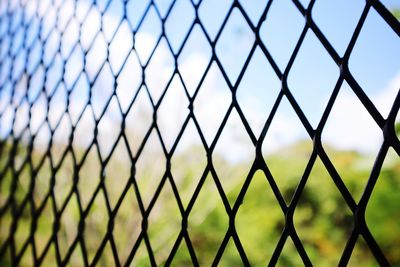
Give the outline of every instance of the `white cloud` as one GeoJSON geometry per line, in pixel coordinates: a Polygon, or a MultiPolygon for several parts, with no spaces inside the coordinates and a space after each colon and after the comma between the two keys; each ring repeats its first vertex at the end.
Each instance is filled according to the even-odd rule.
{"type": "Polygon", "coordinates": [[[373,96],[374,102],[376,106],[383,116],[386,118],[388,115],[395,99],[400,89],[400,71],[394,78],[389,81],[386,87],[382,92],[377,94],[373,96]]]}
{"type": "MultiPolygon", "coordinates": [[[[335,104],[323,134],[324,141],[342,149],[353,149],[365,152],[370,152],[377,148],[382,138],[380,130],[375,127],[373,122],[355,95],[348,91],[342,91],[335,104]]],[[[230,90],[221,85],[217,68],[210,68],[208,75],[207,86],[201,87],[201,95],[197,95],[194,105],[195,114],[199,121],[208,143],[210,144],[231,100],[230,90]]],[[[161,130],[163,139],[169,149],[178,134],[181,124],[186,117],[188,110],[188,102],[180,84],[176,79],[171,85],[158,113],[158,124],[161,130]]],[[[305,137],[303,131],[299,130],[298,121],[284,111],[276,114],[268,133],[268,143],[265,148],[265,152],[271,152],[305,137]]],[[[234,115],[230,120],[229,128],[224,131],[225,146],[217,147],[216,152],[223,155],[230,160],[235,161],[248,157],[248,139],[247,134],[243,129],[242,123],[238,117],[234,115]],[[241,148],[236,150],[232,147],[241,148]]],[[[193,89],[197,86],[200,69],[195,66],[205,66],[209,60],[206,54],[196,53],[188,53],[185,58],[181,59],[181,67],[185,75],[185,83],[193,89]]],[[[152,71],[155,75],[155,79],[151,81],[152,87],[161,92],[164,88],[164,81],[170,77],[171,69],[170,64],[161,62],[168,61],[170,51],[167,46],[159,46],[158,51],[161,64],[154,64],[152,71]]],[[[400,87],[400,72],[389,84],[386,88],[372,97],[378,109],[386,116],[400,87]]],[[[135,35],[135,47],[140,53],[149,54],[154,46],[156,39],[151,33],[142,32],[135,35]]],[[[100,137],[99,142],[108,142],[108,135],[112,136],[120,128],[120,120],[109,111],[102,119],[107,130],[100,137]]],[[[120,82],[118,96],[124,102],[126,107],[133,95],[132,90],[138,89],[130,87],[130,83],[120,82]]],[[[258,133],[262,128],[266,118],[260,113],[256,111],[246,114],[255,124],[258,133]]],[[[146,113],[146,120],[152,117],[152,111],[144,97],[139,97],[134,107],[146,113]]],[[[126,64],[126,73],[131,73],[135,79],[141,79],[141,68],[137,62],[131,65],[126,64]]],[[[92,120],[91,116],[84,116],[80,122],[85,129],[80,133],[94,132],[94,124],[86,120],[92,120]]],[[[186,144],[179,145],[179,149],[184,149],[199,142],[195,132],[186,134],[194,138],[185,138],[186,144]]],[[[118,44],[110,47],[114,59],[126,57],[126,49],[118,50],[118,44]]],[[[142,120],[136,117],[133,121],[126,121],[126,127],[129,132],[131,125],[136,131],[140,126],[142,120]]],[[[89,72],[97,71],[98,66],[101,62],[94,61],[87,64],[86,69],[89,72]]],[[[85,136],[75,135],[76,143],[87,144],[85,136]]],[[[74,105],[83,105],[70,101],[70,109],[74,110],[74,105]]],[[[67,142],[68,138],[56,138],[61,142],[67,142]]],[[[133,36],[127,34],[126,38],[133,40],[133,36]]],[[[103,16],[110,16],[109,21],[114,19],[108,13],[103,16]]],[[[66,127],[65,120],[60,127],[66,127]]],[[[75,36],[71,39],[71,43],[75,42],[75,36]]],[[[249,100],[252,96],[248,96],[245,101],[249,100]]],[[[50,121],[53,114],[49,113],[50,121]]],[[[103,53],[100,45],[99,52],[103,53]]],[[[63,42],[70,41],[64,38],[63,42]]],[[[70,131],[65,131],[68,136],[70,131]]],[[[42,141],[47,144],[47,139],[42,141]]],[[[90,27],[91,23],[85,23],[90,27]]],[[[96,51],[92,52],[96,56],[96,51]]],[[[116,108],[114,112],[119,112],[116,108]]],[[[36,121],[31,122],[36,125],[36,121]]],[[[84,35],[80,38],[85,39],[84,35]]],[[[59,101],[67,101],[63,99],[59,101]]]]}
{"type": "MultiPolygon", "coordinates": [[[[366,153],[370,153],[376,151],[382,143],[383,139],[382,133],[380,129],[364,107],[360,101],[346,84],[342,89],[335,103],[322,136],[324,141],[333,145],[338,148],[348,150],[355,150],[366,153]]],[[[393,104],[395,98],[400,88],[400,72],[389,82],[386,88],[371,96],[371,99],[385,118],[393,104]]]]}

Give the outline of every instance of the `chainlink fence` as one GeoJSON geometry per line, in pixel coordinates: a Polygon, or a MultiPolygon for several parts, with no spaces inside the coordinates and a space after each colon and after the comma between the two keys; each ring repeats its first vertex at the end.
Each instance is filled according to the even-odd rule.
{"type": "MultiPolygon", "coordinates": [[[[272,23],[273,8],[285,1],[242,1],[179,0],[173,1],[93,0],[0,0],[0,188],[0,266],[23,266],[145,266],[272,265],[347,265],[353,257],[366,258],[369,254],[372,263],[384,266],[400,264],[398,239],[391,245],[380,245],[366,218],[367,207],[387,157],[398,160],[400,143],[395,130],[395,123],[400,104],[398,87],[387,116],[383,115],[352,73],[349,62],[361,31],[370,16],[378,16],[396,37],[400,37],[400,23],[379,0],[362,1],[362,8],[346,44],[341,52],[331,43],[312,16],[318,1],[286,1],[293,13],[281,15],[281,24],[289,23],[289,16],[300,16],[299,35],[283,31],[282,48],[286,54],[286,60],[280,60],[269,47],[263,31],[277,25],[272,23]],[[383,137],[356,198],[352,185],[347,183],[323,141],[324,129],[344,84],[348,86],[383,137]],[[312,36],[339,73],[321,112],[316,118],[300,100],[287,78],[296,71],[293,67],[307,36],[312,36]],[[265,146],[274,145],[268,133],[283,105],[291,110],[305,136],[308,149],[298,147],[304,164],[293,181],[279,176],[264,154],[265,146]],[[253,60],[261,59],[277,81],[277,89],[267,82],[264,90],[276,90],[269,109],[261,123],[255,126],[239,95],[250,88],[241,88],[247,72],[261,67],[252,65],[253,60]],[[231,154],[237,140],[226,133],[238,122],[251,150],[240,147],[226,159],[216,154],[218,149],[231,154]],[[207,55],[184,65],[182,58],[192,50],[205,48],[207,55]],[[331,207],[323,222],[306,215],[321,210],[323,205],[331,207]],[[327,220],[331,227],[317,233],[312,227],[323,227],[327,220]],[[221,87],[224,93],[212,96],[213,87],[221,87]],[[316,169],[325,171],[326,176],[312,175],[316,169]],[[228,45],[238,36],[245,41],[228,45]],[[326,189],[322,179],[330,182],[330,192],[326,189]],[[295,40],[290,50],[284,41],[295,40]],[[247,162],[247,168],[242,167],[233,162],[247,162]],[[330,203],[334,193],[339,203],[330,203]],[[320,200],[317,204],[309,200],[310,196],[320,200]],[[233,38],[223,37],[233,31],[233,38]],[[335,227],[344,229],[340,234],[335,227]]],[[[279,167],[281,172],[296,164],[289,160],[279,167]]],[[[317,71],[306,79],[318,79],[317,71]]]]}

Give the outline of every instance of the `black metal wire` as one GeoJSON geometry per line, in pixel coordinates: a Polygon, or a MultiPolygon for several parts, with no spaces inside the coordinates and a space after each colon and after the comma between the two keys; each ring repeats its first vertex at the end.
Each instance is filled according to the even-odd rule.
{"type": "MultiPolygon", "coordinates": [[[[354,227],[339,262],[340,266],[347,265],[358,238],[362,236],[380,266],[388,266],[389,262],[367,227],[365,219],[365,211],[389,148],[393,148],[400,156],[400,143],[395,133],[394,127],[396,116],[400,107],[400,94],[398,93],[387,119],[382,116],[363,90],[348,68],[349,59],[364,23],[372,9],[376,11],[393,31],[400,37],[400,23],[379,0],[367,0],[364,9],[343,57],[338,54],[311,16],[315,0],[311,0],[308,6],[303,6],[299,0],[291,0],[306,22],[288,63],[284,69],[280,69],[260,37],[260,30],[269,13],[272,0],[266,4],[258,23],[254,24],[239,1],[233,1],[214,39],[210,37],[198,14],[202,2],[190,1],[196,15],[176,53],[166,34],[164,25],[177,1],[172,1],[164,17],[156,1],[149,1],[142,16],[137,25],[132,25],[127,18],[128,1],[123,1],[124,10],[118,28],[127,21],[134,35],[140,30],[146,17],[153,8],[162,24],[161,34],[147,61],[142,63],[135,48],[135,42],[119,71],[112,73],[116,81],[130,54],[140,60],[142,73],[147,69],[161,41],[165,40],[175,62],[175,69],[159,99],[153,99],[143,76],[139,86],[143,88],[137,91],[126,111],[121,108],[121,104],[117,101],[122,120],[118,135],[108,155],[104,156],[99,149],[98,127],[117,90],[116,82],[102,112],[98,117],[94,116],[95,126],[94,138],[79,159],[73,145],[74,134],[82,119],[85,110],[93,110],[92,89],[89,93],[89,99],[72,127],[68,143],[57,161],[52,151],[54,135],[61,124],[61,118],[51,127],[49,120],[49,103],[65,81],[63,76],[57,80],[53,92],[46,91],[45,84],[54,63],[45,62],[45,49],[34,50],[37,43],[43,46],[50,42],[51,31],[58,33],[61,39],[66,33],[66,29],[78,15],[79,8],[75,1],[73,12],[65,27],[54,24],[48,33],[44,32],[47,24],[42,15],[55,10],[57,23],[65,10],[60,1],[33,1],[34,12],[28,11],[29,1],[1,0],[0,5],[0,73],[6,73],[6,78],[0,81],[0,93],[11,88],[9,101],[0,111],[0,120],[6,116],[9,109],[12,114],[12,127],[6,137],[0,141],[0,154],[7,162],[0,170],[0,185],[10,172],[12,179],[8,195],[0,209],[0,221],[11,211],[12,219],[7,238],[0,243],[0,258],[8,258],[14,267],[28,254],[35,266],[40,266],[52,247],[55,247],[56,265],[63,266],[69,264],[72,254],[80,247],[83,266],[93,266],[97,264],[107,245],[111,246],[112,255],[116,266],[129,266],[141,244],[145,244],[150,264],[154,266],[158,264],[148,236],[149,217],[165,185],[169,183],[178,206],[182,224],[180,231],[165,264],[171,264],[182,241],[186,244],[194,267],[200,264],[188,230],[188,218],[207,177],[211,174],[230,222],[212,265],[218,264],[229,241],[233,241],[244,265],[249,266],[250,262],[244,250],[235,226],[235,220],[237,213],[255,173],[261,170],[265,175],[285,218],[284,228],[268,265],[274,266],[277,262],[287,239],[291,238],[304,264],[310,267],[312,263],[298,235],[293,222],[294,213],[315,162],[320,158],[354,217],[354,227]],[[354,199],[322,146],[321,135],[341,87],[344,82],[348,83],[370,115],[382,131],[384,139],[374,164],[367,184],[359,202],[354,199]],[[313,151],[291,201],[287,205],[263,157],[261,148],[279,105],[285,98],[289,101],[313,143],[313,151]],[[318,125],[314,128],[292,94],[287,79],[297,55],[308,31],[314,33],[340,71],[339,77],[318,125]],[[254,147],[255,155],[252,165],[235,202],[231,206],[214,166],[212,155],[232,111],[237,112],[254,147]],[[253,55],[258,46],[281,82],[281,89],[260,135],[256,136],[238,102],[236,92],[253,55]],[[189,122],[194,123],[207,156],[207,164],[186,208],[183,203],[171,171],[171,159],[189,122]],[[208,143],[193,110],[194,102],[212,64],[217,64],[231,92],[232,100],[212,142],[208,143]],[[236,81],[232,82],[216,52],[216,45],[234,9],[239,11],[254,35],[254,41],[236,81]],[[170,150],[166,146],[157,123],[157,114],[175,74],[182,83],[189,103],[187,116],[170,150]],[[212,50],[212,55],[193,95],[189,93],[176,62],[196,25],[200,27],[212,50]],[[141,215],[141,230],[125,262],[120,262],[113,234],[115,217],[130,188],[134,190],[141,215]],[[166,160],[166,166],[158,166],[164,173],[149,202],[145,205],[136,177],[136,165],[151,135],[155,131],[166,160]],[[104,174],[107,165],[120,141],[126,146],[132,165],[129,179],[115,205],[111,206],[104,174]],[[137,101],[138,93],[144,90],[150,100],[153,111],[153,120],[136,152],[130,149],[125,125],[126,117],[137,101]],[[89,259],[86,244],[90,238],[84,235],[85,223],[98,194],[103,194],[108,212],[107,230],[92,260],[89,259]],[[100,181],[85,208],[82,203],[78,186],[80,171],[93,148],[100,161],[100,181]],[[60,230],[60,219],[67,206],[75,197],[79,210],[79,223],[76,236],[64,253],[60,252],[57,234],[60,230]],[[38,128],[49,127],[50,137],[44,153],[37,163],[34,159],[34,144],[38,137],[39,130],[32,131],[32,111],[41,94],[45,94],[46,118],[38,128]],[[54,219],[51,236],[41,254],[38,254],[34,239],[39,218],[50,202],[54,219]],[[72,158],[72,179],[68,193],[63,203],[58,203],[54,188],[57,174],[68,157],[72,158]],[[50,162],[51,177],[48,190],[39,204],[34,200],[34,191],[38,174],[45,165],[46,161],[50,162]],[[15,235],[19,222],[24,215],[31,218],[29,237],[23,244],[18,244],[15,235]],[[16,114],[27,102],[29,117],[27,125],[20,132],[16,131],[16,114]],[[29,85],[35,82],[33,75],[39,68],[43,68],[45,77],[39,85],[42,90],[32,99],[29,85]],[[22,172],[27,168],[29,172],[28,191],[21,200],[17,195],[17,188],[22,172]],[[19,73],[17,64],[21,54],[39,56],[34,66],[27,55],[19,73]],[[18,88],[25,78],[27,83],[23,96],[18,99],[18,88]],[[26,145],[26,152],[22,162],[17,162],[21,145],[26,145]],[[38,33],[32,37],[28,33],[35,27],[39,27],[38,33]],[[18,41],[20,29],[23,31],[22,41],[18,41]]],[[[84,69],[67,90],[67,104],[63,111],[72,123],[69,107],[72,90],[78,83],[79,77],[87,78],[91,90],[100,75],[100,71],[109,59],[109,54],[92,81],[84,69]]],[[[62,58],[64,76],[66,64],[73,55],[73,50],[82,44],[77,40],[68,54],[62,52],[61,41],[50,61],[56,61],[56,54],[62,58]]],[[[101,9],[93,0],[84,17],[93,9],[101,9]]],[[[105,13],[113,0],[107,2],[101,14],[105,13]]],[[[88,58],[88,52],[84,52],[83,57],[84,65],[88,58]]],[[[102,25],[94,37],[103,34],[102,25]]],[[[107,45],[115,38],[116,30],[107,45]]],[[[86,51],[95,44],[93,40],[86,51]]],[[[80,31],[84,23],[79,23],[80,31]]]]}

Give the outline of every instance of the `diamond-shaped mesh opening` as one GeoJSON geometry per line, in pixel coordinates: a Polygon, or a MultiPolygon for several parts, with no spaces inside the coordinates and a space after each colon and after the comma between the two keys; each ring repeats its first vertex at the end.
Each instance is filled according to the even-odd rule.
{"type": "Polygon", "coordinates": [[[244,198],[243,203],[239,209],[236,219],[236,227],[245,251],[250,263],[253,265],[259,265],[270,260],[273,250],[279,240],[279,236],[283,229],[284,223],[284,215],[279,208],[279,206],[265,176],[261,171],[257,171],[253,176],[244,198]],[[257,249],[258,247],[262,248],[261,250],[257,249]],[[262,224],[262,228],[258,226],[262,224]]]}
{"type": "Polygon", "coordinates": [[[399,57],[400,53],[397,48],[400,44],[400,40],[398,36],[379,14],[372,9],[369,13],[361,30],[360,35],[355,44],[354,51],[350,56],[349,65],[350,70],[359,85],[374,104],[383,117],[387,118],[394,100],[399,88],[396,78],[399,72],[400,64],[395,58],[399,57]],[[364,68],[360,63],[360,58],[367,59],[368,67],[364,68]],[[381,70],[383,65],[392,66],[387,72],[381,70]],[[387,99],[383,101],[383,92],[392,90],[392,93],[387,93],[387,99]],[[380,45],[374,42],[369,41],[372,35],[379,41],[380,45]]]}
{"type": "Polygon", "coordinates": [[[349,191],[356,200],[360,198],[363,192],[375,159],[375,157],[379,150],[379,146],[382,142],[382,134],[379,128],[373,120],[368,114],[362,104],[352,92],[348,86],[348,84],[344,82],[330,113],[324,130],[322,134],[322,139],[326,152],[349,191]],[[368,141],[363,134],[367,131],[369,132],[368,141]],[[351,105],[351,112],[345,110],[351,105]],[[333,128],[338,129],[333,132],[333,128]]]}
{"type": "Polygon", "coordinates": [[[352,224],[351,212],[340,195],[326,170],[318,158],[314,165],[300,199],[294,215],[294,222],[300,239],[304,245],[305,249],[314,265],[337,265],[340,258],[340,254],[344,249],[348,236],[351,232],[352,224]]]}
{"type": "Polygon", "coordinates": [[[309,161],[312,150],[312,141],[306,138],[306,133],[295,113],[286,99],[282,99],[273,119],[266,134],[263,143],[262,150],[265,162],[268,166],[269,171],[275,179],[280,192],[287,203],[289,203],[309,161]],[[292,140],[295,135],[300,140],[295,143],[292,140]],[[285,165],[285,168],[280,167],[285,165]]]}
{"type": "Polygon", "coordinates": [[[201,140],[193,121],[189,121],[185,128],[178,144],[175,149],[176,151],[171,160],[171,174],[178,190],[180,198],[184,207],[187,207],[203,174],[207,164],[206,152],[201,144],[201,140]],[[186,162],[185,167],[180,164],[182,161],[186,162]],[[195,149],[196,153],[192,153],[192,149],[195,149]]]}
{"type": "Polygon", "coordinates": [[[288,76],[288,86],[295,99],[311,124],[315,128],[317,126],[328,101],[330,95],[337,81],[339,74],[339,70],[326,51],[312,32],[308,32],[305,37],[301,46],[297,54],[288,76]]]}
{"type": "Polygon", "coordinates": [[[283,72],[287,66],[289,60],[298,41],[304,26],[304,19],[290,0],[284,0],[282,1],[276,1],[270,2],[270,6],[267,11],[265,20],[262,20],[262,24],[260,30],[260,39],[266,47],[280,69],[283,72]]]}
{"type": "Polygon", "coordinates": [[[233,9],[228,18],[224,27],[217,40],[216,49],[215,47],[216,54],[221,63],[223,71],[228,77],[231,84],[235,83],[242,69],[244,63],[248,57],[254,42],[254,35],[246,21],[241,13],[238,9],[233,9]]]}
{"type": "Polygon", "coordinates": [[[276,75],[259,47],[257,47],[255,51],[240,83],[237,89],[237,96],[240,107],[251,129],[256,137],[259,137],[267,119],[272,109],[278,95],[280,88],[280,81],[276,75]]]}
{"type": "Polygon", "coordinates": [[[217,254],[223,240],[228,227],[228,221],[222,200],[218,193],[218,190],[211,174],[206,173],[202,177],[201,181],[198,186],[200,190],[198,194],[195,193],[196,199],[194,199],[194,205],[192,205],[188,219],[188,234],[190,238],[194,252],[196,253],[199,264],[208,266],[212,264],[214,258],[217,254]],[[204,226],[212,232],[208,233],[201,230],[204,226]]]}
{"type": "Polygon", "coordinates": [[[66,0],[3,0],[0,5],[0,266],[216,266],[282,266],[319,265],[396,266],[400,264],[398,227],[400,128],[399,4],[392,0],[350,1],[267,0],[257,1],[227,0],[66,0]]]}
{"type": "Polygon", "coordinates": [[[213,164],[214,168],[222,187],[224,190],[231,205],[236,201],[238,194],[243,183],[243,177],[246,177],[251,168],[252,162],[246,159],[253,157],[254,151],[254,147],[252,142],[240,120],[239,116],[235,110],[232,110],[226,123],[216,144],[213,156],[213,164]],[[224,151],[228,150],[232,153],[228,156],[224,155],[224,151]]]}

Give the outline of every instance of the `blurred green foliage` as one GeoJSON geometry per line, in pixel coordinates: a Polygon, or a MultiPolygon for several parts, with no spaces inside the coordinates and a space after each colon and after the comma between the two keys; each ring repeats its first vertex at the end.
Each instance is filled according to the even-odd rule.
{"type": "Polygon", "coordinates": [[[400,20],[400,9],[397,8],[392,11],[392,12],[397,19],[400,20]]]}
{"type": "MultiPolygon", "coordinates": [[[[353,227],[352,214],[321,160],[317,158],[294,214],[295,227],[308,255],[315,266],[336,266],[353,227]]],[[[173,157],[171,172],[185,208],[187,207],[197,186],[202,187],[188,217],[188,232],[200,266],[210,266],[229,227],[229,220],[214,178],[210,172],[206,173],[204,181],[200,181],[206,167],[206,155],[200,148],[192,147],[173,157]]],[[[73,193],[60,218],[60,227],[57,233],[57,242],[62,259],[77,236],[81,209],[85,209],[98,185],[99,177],[104,176],[107,192],[99,191],[84,219],[85,225],[83,235],[89,263],[93,258],[107,232],[109,214],[107,204],[114,208],[128,180],[118,178],[123,172],[126,162],[115,160],[104,174],[90,156],[87,161],[89,167],[80,169],[79,195],[73,193]],[[113,201],[107,203],[104,194],[113,201]]],[[[285,223],[284,215],[279,206],[264,173],[259,170],[254,174],[235,219],[235,226],[240,240],[252,266],[266,266],[277,244],[285,223]]],[[[400,162],[397,154],[390,149],[366,211],[367,225],[393,266],[400,266],[400,208],[400,162]]],[[[49,248],[44,259],[44,266],[56,265],[55,242],[52,236],[54,220],[53,209],[60,210],[71,189],[74,173],[73,165],[66,160],[54,177],[55,185],[53,189],[56,201],[46,197],[52,175],[50,165],[45,165],[37,175],[33,191],[35,209],[42,208],[34,235],[37,256],[41,254],[49,243],[49,248]]],[[[149,214],[147,234],[157,263],[161,266],[166,261],[177,238],[181,227],[181,216],[171,183],[167,179],[154,206],[149,214]]],[[[302,141],[265,156],[265,160],[287,204],[290,202],[310,156],[312,147],[309,142],[302,141]]],[[[120,262],[125,262],[141,231],[141,218],[140,207],[134,188],[130,187],[125,193],[114,220],[113,239],[120,262]]],[[[364,155],[354,151],[340,151],[331,147],[326,147],[327,154],[357,202],[363,191],[374,161],[374,155],[364,155]]],[[[213,164],[231,205],[235,202],[249,170],[250,162],[233,163],[225,161],[221,156],[213,155],[213,164]]],[[[163,174],[162,170],[165,166],[159,155],[154,155],[141,163],[142,167],[135,175],[146,208],[152,198],[143,194],[154,194],[163,174]]],[[[32,223],[31,206],[27,205],[18,220],[15,239],[17,254],[30,235],[32,223]]],[[[378,266],[364,240],[360,235],[349,265],[356,266],[378,266]]],[[[290,237],[286,241],[277,266],[302,266],[302,262],[290,237]]],[[[15,193],[15,204],[20,205],[30,189],[30,169],[26,168],[20,172],[15,193]]],[[[221,259],[220,266],[243,266],[234,242],[230,239],[221,259]]],[[[183,239],[172,262],[172,266],[191,266],[191,260],[187,245],[183,239]]],[[[12,217],[10,207],[0,219],[0,244],[9,236],[12,217]]],[[[0,189],[0,206],[4,205],[9,195],[13,176],[9,170],[2,179],[0,189]]],[[[150,266],[146,245],[141,241],[131,266],[150,266]]],[[[99,266],[114,266],[114,259],[111,243],[107,242],[99,262],[99,266]]],[[[83,266],[81,248],[79,243],[70,258],[70,266],[83,266]]],[[[32,247],[28,246],[21,261],[21,266],[32,266],[32,247]]],[[[15,164],[20,167],[27,148],[20,146],[17,153],[15,164]]],[[[0,260],[0,266],[9,266],[9,261],[8,254],[0,260]]],[[[3,148],[2,155],[7,155],[11,146],[7,143],[3,148]]],[[[0,157],[0,167],[5,166],[7,157],[0,157]]],[[[31,157],[39,157],[34,153],[31,157]]]]}

